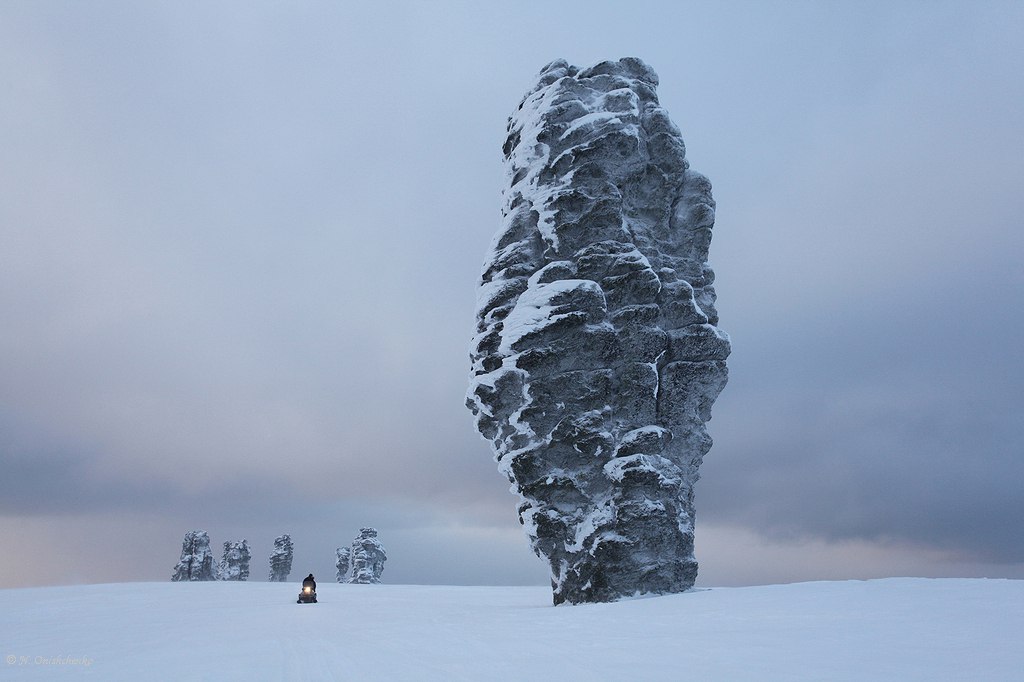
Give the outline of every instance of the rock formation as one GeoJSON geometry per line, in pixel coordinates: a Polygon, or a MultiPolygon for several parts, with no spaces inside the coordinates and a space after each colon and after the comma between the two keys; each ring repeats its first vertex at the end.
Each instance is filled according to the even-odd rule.
{"type": "Polygon", "coordinates": [[[223,554],[217,572],[219,580],[232,581],[246,581],[249,576],[249,568],[251,553],[247,541],[243,539],[242,541],[224,541],[223,546],[223,554]]]}
{"type": "Polygon", "coordinates": [[[207,531],[198,530],[187,532],[184,537],[180,560],[173,570],[172,581],[211,581],[216,579],[213,553],[210,548],[210,540],[207,531]]]}
{"type": "Polygon", "coordinates": [[[336,572],[337,582],[341,583],[348,582],[351,562],[351,547],[343,547],[336,550],[336,572]]]}
{"type": "Polygon", "coordinates": [[[546,66],[509,121],[504,153],[509,185],[504,193],[503,223],[485,260],[478,297],[477,332],[471,348],[472,374],[467,401],[480,433],[491,442],[499,467],[521,498],[519,514],[535,552],[550,563],[554,603],[608,601],[632,594],[678,592],[692,587],[698,570],[693,554],[693,488],[700,463],[712,444],[705,427],[713,403],[727,381],[728,337],[716,327],[714,276],[707,262],[715,205],[707,178],[689,169],[680,132],[656,99],[657,74],[639,59],[628,58],[581,69],[560,60],[546,66]]]}
{"type": "Polygon", "coordinates": [[[338,549],[336,554],[337,558],[336,566],[338,571],[337,578],[339,582],[374,584],[380,583],[386,557],[386,552],[377,537],[378,533],[375,528],[362,528],[359,535],[354,539],[350,547],[338,549]]]}
{"type": "Polygon", "coordinates": [[[293,558],[293,543],[288,533],[275,538],[274,543],[274,548],[269,560],[270,564],[270,571],[268,580],[272,582],[284,582],[287,580],[291,570],[293,558]]]}

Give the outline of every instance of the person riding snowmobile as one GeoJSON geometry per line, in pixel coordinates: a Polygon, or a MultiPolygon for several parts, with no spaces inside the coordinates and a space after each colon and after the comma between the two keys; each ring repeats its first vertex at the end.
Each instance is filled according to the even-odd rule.
{"type": "Polygon", "coordinates": [[[298,596],[297,603],[317,603],[316,590],[316,582],[311,572],[302,582],[302,587],[298,596]]]}

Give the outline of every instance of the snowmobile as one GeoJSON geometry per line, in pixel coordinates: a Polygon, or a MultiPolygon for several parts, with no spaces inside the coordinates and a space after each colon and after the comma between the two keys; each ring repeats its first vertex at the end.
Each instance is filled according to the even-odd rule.
{"type": "Polygon", "coordinates": [[[298,595],[297,603],[317,603],[317,599],[314,585],[311,581],[305,580],[298,595]]]}

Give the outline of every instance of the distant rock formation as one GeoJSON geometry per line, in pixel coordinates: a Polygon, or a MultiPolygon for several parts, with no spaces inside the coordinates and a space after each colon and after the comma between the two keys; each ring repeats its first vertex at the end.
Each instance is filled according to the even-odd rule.
{"type": "Polygon", "coordinates": [[[270,572],[268,580],[272,582],[285,582],[288,578],[292,567],[293,555],[293,543],[288,533],[275,538],[274,543],[274,548],[269,560],[270,564],[270,572]]]}
{"type": "Polygon", "coordinates": [[[693,488],[700,463],[712,444],[705,427],[715,400],[726,383],[730,339],[718,329],[713,273],[707,262],[715,205],[707,178],[689,169],[681,134],[657,100],[655,71],[636,58],[627,58],[580,69],[560,60],[547,65],[510,120],[504,150],[509,186],[504,193],[503,226],[493,241],[481,274],[468,403],[480,433],[491,442],[499,466],[521,498],[519,514],[535,552],[550,563],[554,603],[608,601],[632,594],[679,592],[693,586],[698,569],[693,554],[693,488]]]}
{"type": "Polygon", "coordinates": [[[351,547],[343,547],[336,550],[336,572],[337,582],[341,583],[348,582],[351,563],[351,547]]]}
{"type": "Polygon", "coordinates": [[[212,581],[216,579],[213,553],[210,548],[210,540],[206,531],[200,530],[186,532],[184,537],[180,560],[173,570],[172,581],[212,581]]]}
{"type": "Polygon", "coordinates": [[[384,568],[384,563],[387,559],[385,550],[377,538],[378,532],[373,528],[362,528],[359,534],[348,548],[339,548],[336,553],[337,559],[336,565],[338,582],[373,584],[378,584],[384,568]]]}
{"type": "Polygon", "coordinates": [[[243,539],[242,541],[227,541],[223,543],[223,556],[218,568],[218,579],[226,581],[246,581],[249,576],[249,567],[251,555],[247,541],[243,539]]]}

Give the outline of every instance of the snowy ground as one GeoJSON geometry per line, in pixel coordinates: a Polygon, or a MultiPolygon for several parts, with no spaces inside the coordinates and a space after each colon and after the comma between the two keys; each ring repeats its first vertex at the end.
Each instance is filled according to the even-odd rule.
{"type": "Polygon", "coordinates": [[[551,607],[549,589],[532,587],[377,586],[321,584],[318,605],[296,605],[297,583],[139,583],[0,590],[0,679],[210,680],[1024,680],[1024,581],[947,579],[889,579],[699,590],[684,594],[596,605],[551,607]]]}

